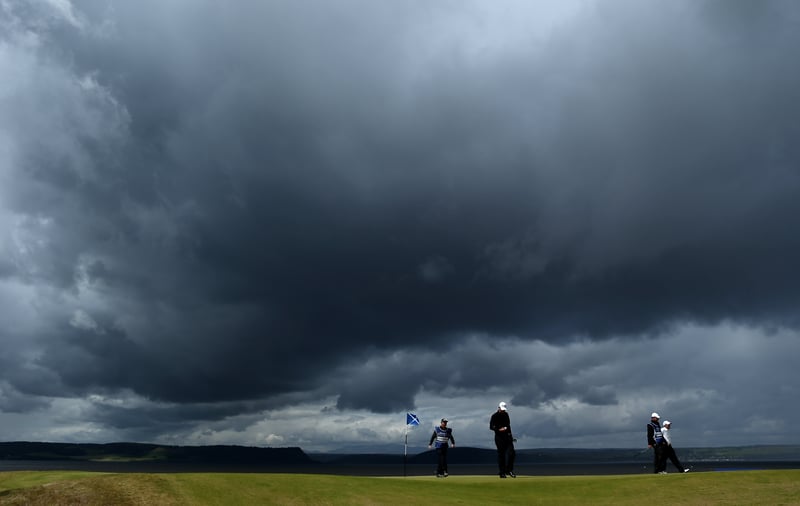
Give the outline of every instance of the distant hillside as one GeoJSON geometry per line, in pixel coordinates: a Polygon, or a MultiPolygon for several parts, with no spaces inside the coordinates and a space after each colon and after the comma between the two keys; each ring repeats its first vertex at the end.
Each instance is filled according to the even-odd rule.
{"type": "MultiPolygon", "coordinates": [[[[0,460],[74,461],[114,463],[118,462],[232,465],[260,467],[308,467],[393,465],[404,461],[402,445],[396,453],[322,454],[307,455],[301,448],[269,448],[238,446],[176,446],[134,443],[84,444],[41,442],[0,442],[0,460]]],[[[595,464],[637,462],[650,462],[653,453],[646,449],[615,448],[605,449],[578,449],[548,448],[544,449],[517,449],[518,464],[595,464]]],[[[758,461],[800,461],[800,445],[756,446],[703,448],[678,448],[681,461],[691,462],[758,461]]],[[[491,465],[497,462],[495,449],[464,447],[457,447],[449,452],[448,460],[452,464],[491,465]]],[[[436,454],[434,449],[407,456],[406,462],[411,465],[436,463],[436,454]]]]}
{"type": "Polygon", "coordinates": [[[279,466],[306,465],[314,463],[300,448],[268,448],[237,446],[175,446],[134,443],[83,444],[40,442],[0,442],[0,460],[61,460],[115,462],[156,462],[189,463],[240,464],[268,466],[272,465],[279,466]]]}

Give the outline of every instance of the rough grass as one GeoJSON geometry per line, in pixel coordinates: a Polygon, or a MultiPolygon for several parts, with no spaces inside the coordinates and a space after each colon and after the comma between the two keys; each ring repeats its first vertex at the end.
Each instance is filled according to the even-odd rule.
{"type": "Polygon", "coordinates": [[[493,476],[454,476],[444,479],[429,477],[390,478],[287,474],[184,473],[174,474],[114,474],[79,472],[0,472],[0,504],[43,505],[248,505],[256,504],[321,505],[496,504],[586,504],[641,505],[656,501],[660,504],[705,505],[779,505],[800,504],[800,470],[782,470],[658,475],[582,476],[540,476],[501,480],[493,476]]]}

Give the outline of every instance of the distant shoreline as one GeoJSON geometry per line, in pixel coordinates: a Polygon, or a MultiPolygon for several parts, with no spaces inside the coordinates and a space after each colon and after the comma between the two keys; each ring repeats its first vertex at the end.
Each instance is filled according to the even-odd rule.
{"type": "MultiPolygon", "coordinates": [[[[107,462],[63,460],[0,460],[0,472],[21,471],[61,471],[65,470],[112,473],[273,473],[400,477],[433,475],[435,467],[429,464],[405,464],[401,461],[396,464],[354,465],[318,464],[292,466],[270,465],[221,464],[207,463],[107,462]]],[[[519,476],[573,476],[651,474],[653,465],[640,462],[620,463],[563,463],[521,464],[515,467],[519,476]]],[[[756,470],[800,469],[800,461],[754,461],[684,462],[693,472],[710,472],[756,470]]],[[[495,466],[484,464],[450,464],[450,475],[493,475],[497,472],[495,466]]],[[[668,473],[678,471],[668,467],[668,473]]]]}
{"type": "MultiPolygon", "coordinates": [[[[434,473],[437,455],[431,450],[411,455],[385,453],[363,454],[307,454],[299,447],[277,448],[228,445],[196,446],[178,446],[131,443],[87,444],[39,442],[0,442],[0,471],[27,470],[71,470],[118,473],[179,473],[194,472],[227,473],[291,473],[366,476],[423,476],[434,473]]],[[[646,448],[572,449],[517,449],[515,471],[520,475],[595,475],[644,474],[652,472],[652,451],[646,448]]],[[[752,469],[800,469],[800,446],[796,445],[678,449],[681,461],[694,472],[752,469]]],[[[450,475],[496,475],[496,449],[458,447],[449,456],[450,475]]]]}

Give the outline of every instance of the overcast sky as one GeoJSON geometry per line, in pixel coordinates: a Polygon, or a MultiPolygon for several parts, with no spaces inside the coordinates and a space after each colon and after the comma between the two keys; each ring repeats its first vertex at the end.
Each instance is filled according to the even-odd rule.
{"type": "Polygon", "coordinates": [[[0,440],[299,446],[307,451],[402,449],[406,411],[417,413],[423,425],[408,436],[412,448],[426,446],[432,424],[448,416],[459,446],[494,447],[487,421],[500,400],[508,402],[518,447],[643,447],[651,410],[673,421],[676,447],[798,443],[800,320],[800,2],[760,0],[482,0],[269,0],[0,0],[0,440]]]}

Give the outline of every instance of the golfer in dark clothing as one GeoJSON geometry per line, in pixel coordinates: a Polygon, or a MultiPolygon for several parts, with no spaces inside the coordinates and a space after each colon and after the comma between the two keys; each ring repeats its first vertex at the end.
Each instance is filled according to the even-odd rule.
{"type": "Polygon", "coordinates": [[[653,448],[654,452],[654,473],[659,474],[666,474],[666,462],[668,445],[662,434],[659,421],[660,417],[655,411],[651,415],[651,420],[647,427],[647,435],[648,447],[653,448]]]}
{"type": "Polygon", "coordinates": [[[455,443],[452,433],[452,429],[447,427],[448,419],[442,418],[439,426],[435,427],[429,443],[430,448],[435,442],[435,446],[438,456],[438,463],[436,477],[448,477],[447,457],[448,445],[449,441],[454,449],[455,443]]]}
{"type": "Polygon", "coordinates": [[[497,448],[499,473],[500,478],[505,478],[509,476],[516,479],[516,475],[513,470],[515,457],[514,441],[510,426],[510,419],[507,410],[507,406],[505,402],[500,402],[497,410],[491,417],[489,427],[495,434],[495,444],[497,448]]]}
{"type": "Polygon", "coordinates": [[[673,446],[670,434],[671,428],[671,421],[665,421],[662,426],[662,435],[667,443],[667,447],[664,462],[664,470],[666,470],[666,461],[669,459],[680,472],[689,472],[689,468],[684,468],[678,458],[673,446]]]}

